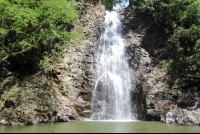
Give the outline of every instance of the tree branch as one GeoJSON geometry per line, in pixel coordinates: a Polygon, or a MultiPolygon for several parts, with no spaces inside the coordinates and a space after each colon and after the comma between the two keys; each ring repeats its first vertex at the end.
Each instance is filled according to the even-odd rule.
{"type": "MultiPolygon", "coordinates": [[[[4,42],[2,43],[0,43],[0,44],[3,48],[3,49],[9,54],[0,60],[0,64],[7,59],[12,56],[18,54],[25,52],[31,48],[31,47],[35,45],[35,44],[30,46],[26,49],[22,51],[13,53],[13,49],[16,47],[20,40],[21,37],[22,39],[27,31],[27,28],[22,35],[21,35],[17,41],[14,46],[13,45],[11,52],[4,44],[5,40],[6,37],[11,29],[10,28],[4,39],[4,42]]],[[[33,34],[37,31],[40,29],[38,28],[40,28],[45,24],[51,20],[45,20],[47,21],[38,25],[39,27],[35,30],[33,34]]],[[[30,45],[33,40],[33,35],[32,38],[30,42],[30,45]]],[[[29,29],[30,30],[32,29],[37,26],[34,26],[29,29]]],[[[51,18],[57,15],[55,14],[51,16],[51,18]]]]}
{"type": "Polygon", "coordinates": [[[1,43],[0,44],[7,53],[10,54],[11,52],[8,48],[1,43]]]}
{"type": "Polygon", "coordinates": [[[12,52],[15,47],[19,42],[20,39],[23,38],[27,30],[27,28],[24,32],[19,38],[13,47],[11,51],[12,52]]]}
{"type": "MultiPolygon", "coordinates": [[[[11,51],[1,43],[1,45],[7,53],[9,53],[6,57],[2,58],[0,62],[1,63],[10,57],[14,55],[22,53],[27,51],[35,45],[36,43],[35,44],[30,46],[26,49],[25,50],[14,53],[11,51]]],[[[35,30],[33,34],[40,29],[43,24],[46,24],[44,23],[42,24],[35,30]]],[[[19,41],[17,41],[12,49],[12,51],[17,44],[18,44],[20,39],[17,40],[19,41]]],[[[29,44],[31,44],[33,40],[33,35],[32,38],[29,44]]],[[[24,33],[20,38],[24,36],[26,32],[26,29],[24,33]]],[[[32,26],[31,30],[33,28],[32,26]]]]}

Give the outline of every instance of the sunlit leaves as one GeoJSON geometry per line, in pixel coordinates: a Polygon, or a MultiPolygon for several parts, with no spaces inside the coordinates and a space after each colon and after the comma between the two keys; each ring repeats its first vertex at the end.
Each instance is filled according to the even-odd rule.
{"type": "MultiPolygon", "coordinates": [[[[64,51],[66,45],[71,38],[75,38],[71,32],[73,25],[79,18],[79,14],[76,8],[83,6],[80,2],[70,2],[67,0],[0,0],[0,44],[4,45],[11,53],[6,52],[1,46],[0,49],[0,60],[14,53],[15,54],[19,53],[19,55],[15,55],[10,59],[19,63],[16,64],[24,63],[28,61],[37,64],[39,59],[43,59],[45,55],[49,57],[55,56],[55,59],[60,56],[61,51],[64,51]]],[[[6,63],[11,63],[7,60],[3,63],[8,67],[6,63]]],[[[10,64],[14,65],[15,63],[10,64]]]]}

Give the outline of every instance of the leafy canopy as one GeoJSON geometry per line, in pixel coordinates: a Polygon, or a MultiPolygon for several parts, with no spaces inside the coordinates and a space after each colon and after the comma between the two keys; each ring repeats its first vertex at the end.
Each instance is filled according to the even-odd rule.
{"type": "Polygon", "coordinates": [[[67,44],[69,44],[70,40],[75,37],[80,37],[76,34],[71,32],[73,25],[79,18],[79,11],[77,10],[78,4],[67,0],[4,0],[0,0],[0,47],[0,69],[1,73],[5,73],[6,70],[9,70],[17,66],[21,66],[24,64],[29,63],[37,68],[39,61],[43,59],[45,56],[52,57],[56,60],[55,56],[56,57],[60,57],[64,50],[67,44]]]}

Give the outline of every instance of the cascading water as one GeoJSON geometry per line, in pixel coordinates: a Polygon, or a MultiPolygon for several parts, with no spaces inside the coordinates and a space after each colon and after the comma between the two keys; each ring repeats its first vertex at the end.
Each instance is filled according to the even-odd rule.
{"type": "Polygon", "coordinates": [[[99,42],[97,57],[96,61],[97,65],[97,79],[94,88],[92,102],[92,107],[91,105],[92,111],[91,120],[110,120],[108,119],[117,120],[131,120],[132,118],[131,112],[130,93],[130,80],[129,67],[126,58],[125,49],[126,41],[122,38],[121,33],[121,23],[119,19],[116,11],[112,11],[110,12],[106,11],[106,14],[104,24],[104,31],[101,35],[99,42]]]}

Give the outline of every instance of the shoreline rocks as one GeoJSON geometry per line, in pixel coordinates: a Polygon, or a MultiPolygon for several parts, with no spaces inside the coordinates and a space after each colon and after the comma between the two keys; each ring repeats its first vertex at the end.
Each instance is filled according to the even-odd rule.
{"type": "Polygon", "coordinates": [[[168,112],[167,113],[165,117],[164,116],[162,121],[161,119],[161,121],[167,124],[173,124],[175,123],[179,125],[191,126],[192,125],[200,125],[200,109],[189,111],[187,109],[183,109],[179,108],[178,109],[174,109],[168,112]]]}

